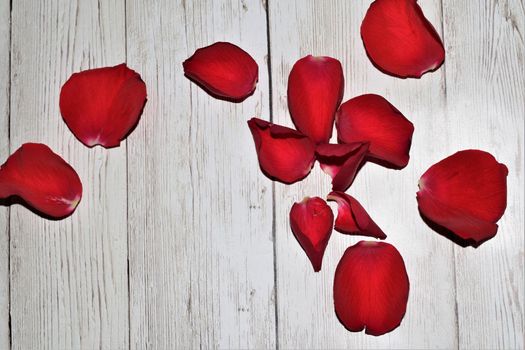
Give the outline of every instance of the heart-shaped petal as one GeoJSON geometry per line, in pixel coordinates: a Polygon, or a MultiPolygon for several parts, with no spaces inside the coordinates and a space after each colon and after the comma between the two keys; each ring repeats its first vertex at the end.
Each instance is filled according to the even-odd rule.
{"type": "Polygon", "coordinates": [[[307,137],[293,129],[273,124],[257,118],[253,118],[247,122],[250,129],[254,140],[260,166],[262,170],[269,178],[288,184],[296,182],[306,177],[311,170],[315,161],[315,146],[307,137]]]}
{"type": "Polygon", "coordinates": [[[332,232],[334,217],[331,209],[324,200],[318,197],[311,198],[307,197],[302,202],[296,203],[292,206],[290,213],[290,225],[293,233],[310,260],[315,272],[320,271],[325,250],[332,232]]]}
{"type": "Polygon", "coordinates": [[[456,153],[431,166],[422,176],[419,182],[419,190],[417,194],[417,200],[421,214],[434,223],[450,231],[465,245],[477,246],[496,235],[498,227],[496,223],[504,213],[507,203],[507,180],[508,170],[506,166],[500,163],[489,153],[478,150],[464,150],[456,153]]]}
{"type": "Polygon", "coordinates": [[[342,104],[337,113],[336,120],[336,126],[338,134],[338,142],[343,143],[368,142],[369,146],[368,155],[373,161],[386,166],[398,169],[404,168],[408,164],[409,154],[414,127],[412,123],[401,114],[397,109],[381,96],[373,94],[366,94],[351,99],[342,104]]]}
{"type": "Polygon", "coordinates": [[[209,46],[196,50],[194,54],[183,63],[184,73],[188,78],[196,83],[212,96],[234,102],[241,102],[249,96],[253,94],[258,80],[258,66],[254,59],[246,52],[237,46],[227,42],[218,42],[209,46]]]}
{"type": "Polygon", "coordinates": [[[332,177],[332,191],[344,191],[350,187],[360,167],[364,163],[364,159],[368,152],[369,144],[367,143],[354,143],[350,144],[324,144],[316,146],[316,156],[322,170],[332,177]]]}
{"type": "Polygon", "coordinates": [[[73,213],[81,199],[82,193],[82,184],[75,170],[59,156],[52,152],[50,148],[42,144],[26,143],[10,156],[0,168],[0,198],[6,199],[12,196],[19,197],[30,206],[45,216],[56,218],[63,218],[73,213]]]}
{"type": "Polygon", "coordinates": [[[317,144],[328,142],[332,134],[333,125],[336,111],[342,99],[344,91],[344,78],[341,63],[336,59],[329,57],[316,57],[309,55],[297,61],[294,65],[290,73],[288,81],[288,106],[293,121],[297,129],[317,144]]]}
{"type": "Polygon", "coordinates": [[[73,74],[63,86],[60,95],[60,108],[63,119],[75,136],[84,144],[89,147],[100,145],[107,148],[119,146],[121,141],[131,132],[138,122],[146,101],[146,87],[139,74],[128,68],[124,63],[117,66],[93,69],[73,74]]]}
{"type": "Polygon", "coordinates": [[[361,35],[367,54],[376,67],[385,73],[402,78],[420,78],[424,73],[435,70],[441,66],[445,57],[445,52],[442,41],[433,26],[425,17],[416,0],[376,0],[371,5],[366,14],[361,26],[361,35]]]}
{"type": "Polygon", "coordinates": [[[358,332],[364,329],[366,334],[378,336],[390,332],[399,326],[405,314],[409,293],[409,281],[403,259],[395,247],[385,242],[371,242],[361,241],[346,250],[336,269],[334,281],[334,301],[335,311],[340,321],[349,331],[358,332]]]}
{"type": "Polygon", "coordinates": [[[374,237],[380,239],[385,239],[387,236],[371,218],[366,211],[355,198],[343,192],[333,191],[327,197],[328,201],[335,201],[338,205],[338,214],[335,223],[335,230],[341,233],[351,235],[360,235],[374,237]]]}

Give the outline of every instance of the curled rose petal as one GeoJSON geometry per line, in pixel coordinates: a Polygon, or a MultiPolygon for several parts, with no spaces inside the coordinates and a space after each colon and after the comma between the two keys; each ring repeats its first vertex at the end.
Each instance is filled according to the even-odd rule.
{"type": "Polygon", "coordinates": [[[119,146],[121,141],[131,132],[138,122],[146,101],[146,87],[139,74],[128,68],[124,63],[117,66],[93,69],[73,74],[63,86],[60,95],[60,108],[63,119],[75,136],[84,144],[89,147],[100,145],[107,148],[119,146]]]}
{"type": "Polygon", "coordinates": [[[397,109],[381,96],[373,94],[366,94],[351,99],[341,105],[336,115],[336,126],[338,134],[338,142],[343,143],[370,142],[368,156],[374,161],[386,166],[398,169],[404,168],[408,164],[410,147],[414,128],[413,124],[400,113],[397,109]]]}
{"type": "Polygon", "coordinates": [[[297,61],[294,65],[290,73],[288,81],[288,106],[293,121],[298,130],[312,139],[316,144],[328,142],[332,134],[335,113],[342,99],[344,90],[344,78],[341,63],[336,59],[329,57],[316,57],[309,55],[297,61]]]}
{"type": "Polygon", "coordinates": [[[456,153],[431,166],[421,177],[417,194],[417,198],[419,209],[423,217],[445,229],[462,245],[471,245],[476,247],[480,244],[496,235],[498,227],[496,223],[502,216],[506,208],[507,202],[507,180],[508,170],[506,166],[500,163],[489,153],[478,150],[464,150],[456,153]]]}
{"type": "Polygon", "coordinates": [[[308,138],[299,132],[289,128],[273,124],[257,118],[253,118],[247,122],[253,136],[260,166],[262,170],[269,178],[288,184],[296,182],[302,179],[308,175],[312,168],[315,160],[315,146],[308,138]]]}
{"type": "Polygon", "coordinates": [[[292,206],[290,213],[290,225],[293,233],[310,260],[312,264],[314,271],[317,272],[321,270],[322,261],[325,250],[332,232],[334,217],[331,209],[324,200],[318,197],[309,198],[305,197],[302,202],[296,203],[292,206]]]}
{"type": "Polygon", "coordinates": [[[420,78],[424,73],[435,70],[441,66],[445,57],[445,52],[442,41],[433,26],[425,17],[416,0],[376,0],[370,6],[361,25],[361,35],[367,54],[376,67],[385,73],[402,78],[420,78]]]}
{"type": "Polygon", "coordinates": [[[82,193],[82,185],[78,176],[74,169],[59,156],[51,151],[45,144],[26,143],[10,156],[0,168],[0,198],[6,199],[12,196],[18,197],[41,214],[54,218],[63,218],[73,213],[81,199],[82,193]]]}
{"type": "Polygon", "coordinates": [[[361,332],[364,328],[366,334],[377,336],[390,332],[399,326],[405,314],[409,293],[409,280],[403,259],[395,247],[385,242],[371,242],[361,241],[346,250],[336,269],[334,281],[334,301],[335,311],[341,323],[351,332],[361,332]]]}
{"type": "Polygon", "coordinates": [[[380,239],[385,239],[387,236],[371,218],[366,211],[356,199],[346,193],[334,191],[329,194],[327,198],[330,201],[335,201],[338,205],[338,214],[335,223],[335,230],[341,233],[351,235],[360,235],[374,237],[380,239]]]}
{"type": "Polygon", "coordinates": [[[350,144],[326,144],[318,145],[316,149],[316,155],[322,170],[332,178],[332,191],[344,191],[350,187],[360,167],[363,163],[368,150],[369,144],[367,143],[354,143],[350,144]]]}
{"type": "Polygon", "coordinates": [[[218,42],[209,46],[196,50],[194,54],[183,63],[184,72],[186,76],[197,84],[214,97],[227,100],[233,102],[241,102],[249,96],[253,94],[258,80],[258,65],[249,54],[237,46],[227,42],[218,42]]]}

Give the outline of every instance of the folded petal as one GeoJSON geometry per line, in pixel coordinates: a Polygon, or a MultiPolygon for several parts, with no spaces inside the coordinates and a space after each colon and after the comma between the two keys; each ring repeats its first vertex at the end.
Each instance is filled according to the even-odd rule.
{"type": "Polygon", "coordinates": [[[84,144],[89,147],[100,145],[107,148],[119,146],[121,141],[126,138],[137,124],[139,120],[146,101],[146,87],[139,74],[128,68],[124,63],[117,66],[93,69],[73,74],[63,86],[60,95],[60,108],[63,119],[75,136],[84,144]]]}
{"type": "Polygon", "coordinates": [[[385,242],[371,242],[361,241],[346,250],[336,269],[334,281],[334,301],[335,311],[340,321],[349,331],[358,332],[364,329],[366,334],[378,336],[390,332],[399,326],[405,314],[409,293],[409,281],[403,259],[395,247],[385,242]]]}
{"type": "Polygon", "coordinates": [[[194,54],[183,63],[184,73],[191,80],[196,83],[212,96],[234,102],[241,102],[249,96],[253,94],[258,80],[258,66],[254,59],[246,52],[237,46],[227,42],[218,42],[209,46],[196,50],[194,54]]]}
{"type": "Polygon", "coordinates": [[[412,123],[401,114],[397,109],[381,96],[373,94],[366,94],[351,99],[341,105],[336,115],[336,126],[338,134],[338,142],[343,143],[369,142],[368,156],[380,164],[399,169],[404,168],[409,162],[409,153],[414,127],[412,123]]]}
{"type": "Polygon", "coordinates": [[[74,169],[59,156],[51,151],[45,144],[26,143],[10,156],[0,168],[0,198],[4,199],[15,196],[20,198],[33,208],[42,214],[54,218],[62,218],[72,214],[81,199],[82,193],[82,185],[78,176],[74,169]]]}
{"type": "Polygon", "coordinates": [[[318,197],[309,198],[305,197],[302,202],[296,203],[292,206],[290,213],[290,225],[293,233],[310,260],[315,272],[321,271],[322,259],[332,231],[334,218],[331,208],[327,204],[324,200],[318,197]]]}
{"type": "Polygon", "coordinates": [[[313,140],[316,144],[328,142],[332,134],[334,119],[336,111],[342,99],[344,90],[344,78],[341,63],[336,59],[329,57],[316,57],[309,55],[297,61],[294,65],[290,73],[288,83],[288,106],[293,121],[298,130],[313,140]]]}
{"type": "Polygon", "coordinates": [[[445,52],[442,41],[433,26],[425,17],[416,0],[376,0],[371,5],[366,14],[361,26],[361,35],[367,54],[376,67],[385,73],[402,78],[420,78],[424,73],[435,70],[441,66],[445,57],[445,52]]]}
{"type": "Polygon", "coordinates": [[[335,223],[335,230],[341,233],[351,235],[358,235],[374,237],[380,239],[385,239],[387,236],[371,218],[366,211],[356,199],[346,193],[334,191],[327,196],[328,201],[335,201],[338,205],[338,214],[335,223]]]}
{"type": "Polygon", "coordinates": [[[269,178],[288,184],[296,182],[302,179],[308,175],[312,168],[315,160],[315,146],[308,138],[299,132],[289,128],[273,124],[257,118],[253,118],[247,122],[253,136],[260,166],[262,170],[269,178]]]}
{"type": "Polygon", "coordinates": [[[332,191],[344,191],[350,187],[360,167],[364,163],[364,159],[368,151],[369,143],[359,143],[344,144],[324,144],[316,146],[316,155],[322,170],[332,177],[332,191]]]}
{"type": "Polygon", "coordinates": [[[421,214],[426,218],[451,232],[469,245],[476,246],[493,237],[498,232],[496,222],[500,219],[506,209],[507,201],[507,180],[508,170],[506,166],[500,163],[489,153],[478,150],[464,150],[456,153],[431,166],[423,175],[419,182],[419,190],[417,194],[417,200],[421,214]]]}

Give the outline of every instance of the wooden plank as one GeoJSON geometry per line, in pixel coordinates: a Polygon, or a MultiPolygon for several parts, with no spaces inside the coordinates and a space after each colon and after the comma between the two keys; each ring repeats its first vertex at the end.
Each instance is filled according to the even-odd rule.
{"type": "MultiPolygon", "coordinates": [[[[0,164],[2,164],[9,154],[9,115],[10,69],[10,4],[9,0],[1,0],[0,3],[0,164]]],[[[0,207],[0,348],[5,349],[10,349],[9,306],[9,208],[5,207],[0,207]]]]}
{"type": "Polygon", "coordinates": [[[260,173],[251,136],[245,121],[254,115],[269,116],[269,97],[266,59],[267,51],[265,10],[261,1],[151,1],[127,0],[128,63],[141,73],[148,87],[148,100],[142,122],[130,137],[128,145],[129,172],[130,292],[131,347],[135,349],[152,348],[269,348],[275,347],[275,322],[272,226],[272,202],[271,183],[260,173]],[[240,105],[214,99],[183,76],[182,63],[196,49],[221,40],[238,44],[254,56],[260,67],[260,81],[254,95],[240,105]]]}
{"type": "Polygon", "coordinates": [[[488,151],[509,168],[508,185],[508,203],[506,212],[500,222],[497,236],[476,249],[456,247],[455,252],[457,279],[457,296],[460,348],[481,349],[522,349],[524,345],[524,278],[523,274],[524,244],[524,168],[523,157],[524,153],[525,77],[524,69],[525,55],[524,39],[525,27],[525,12],[522,2],[518,0],[502,1],[456,1],[444,0],[445,36],[447,44],[447,117],[450,140],[455,150],[476,148],[488,151]]]}
{"type": "Polygon", "coordinates": [[[47,348],[52,349],[112,349],[127,348],[129,335],[128,318],[126,168],[126,145],[110,150],[100,148],[88,149],[75,139],[61,118],[58,105],[60,88],[72,73],[79,70],[120,63],[125,60],[125,32],[124,1],[99,2],[95,0],[68,1],[54,0],[39,2],[21,0],[13,2],[12,23],[12,55],[11,152],[27,141],[44,142],[71,163],[82,179],[84,191],[82,200],[76,212],[69,218],[59,221],[46,220],[17,205],[11,208],[11,238],[12,344],[15,349],[47,348]]]}
{"type": "MultiPolygon", "coordinates": [[[[407,313],[400,327],[392,332],[381,337],[368,336],[363,333],[350,333],[338,322],[333,309],[332,289],[335,267],[346,248],[364,238],[345,236],[334,232],[325,254],[322,272],[314,274],[306,256],[293,236],[289,227],[288,216],[292,204],[306,196],[326,196],[330,190],[330,180],[317,166],[305,181],[291,186],[276,184],[276,219],[278,318],[278,343],[281,348],[457,348],[455,302],[453,244],[429,229],[422,221],[418,213],[415,197],[419,177],[429,165],[429,160],[446,151],[449,140],[444,112],[444,69],[426,75],[420,80],[411,79],[403,80],[385,75],[372,66],[366,55],[360,37],[359,28],[370,1],[312,1],[296,0],[292,1],[271,1],[269,14],[272,72],[273,113],[276,124],[293,126],[287,110],[286,93],[288,73],[296,60],[308,54],[334,56],[342,61],[346,79],[345,100],[363,93],[379,93],[388,99],[415,124],[410,164],[403,171],[394,171],[369,163],[363,168],[349,192],[357,198],[388,235],[387,242],[393,243],[404,257],[410,279],[411,287],[407,313]]],[[[439,0],[421,1],[422,10],[441,32],[441,5],[439,0]]]]}

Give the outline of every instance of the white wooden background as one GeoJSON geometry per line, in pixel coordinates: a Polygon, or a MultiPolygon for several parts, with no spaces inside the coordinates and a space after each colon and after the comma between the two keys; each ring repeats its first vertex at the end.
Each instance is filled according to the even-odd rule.
{"type": "Polygon", "coordinates": [[[317,348],[409,348],[522,349],[524,345],[524,229],[525,7],[522,0],[419,0],[424,12],[445,40],[446,65],[419,80],[401,80],[380,73],[367,59],[358,29],[371,0],[0,0],[0,162],[26,141],[46,142],[76,168],[84,183],[84,198],[74,215],[62,221],[46,221],[20,206],[0,207],[0,349],[317,348]],[[246,120],[255,115],[285,125],[292,125],[286,107],[286,82],[294,61],[307,54],[339,57],[345,70],[345,99],[367,92],[383,94],[416,125],[409,166],[400,172],[369,164],[365,166],[349,191],[359,199],[404,257],[411,283],[408,311],[399,329],[379,338],[345,331],[334,315],[331,292],[334,269],[345,248],[361,239],[334,233],[326,251],[322,272],[315,274],[289,228],[288,213],[292,204],[307,195],[327,195],[330,180],[316,167],[306,181],[290,186],[272,182],[261,174],[246,120]],[[420,219],[415,198],[419,176],[432,164],[459,149],[480,148],[490,152],[509,167],[508,206],[497,236],[476,249],[462,248],[430,230],[420,219]],[[148,86],[148,103],[137,129],[119,149],[86,148],[76,140],[61,119],[58,106],[59,89],[73,71],[125,62],[140,73],[148,86]],[[220,40],[235,42],[252,54],[260,66],[260,80],[255,94],[240,105],[214,99],[183,77],[182,62],[198,48],[220,40]]]}

